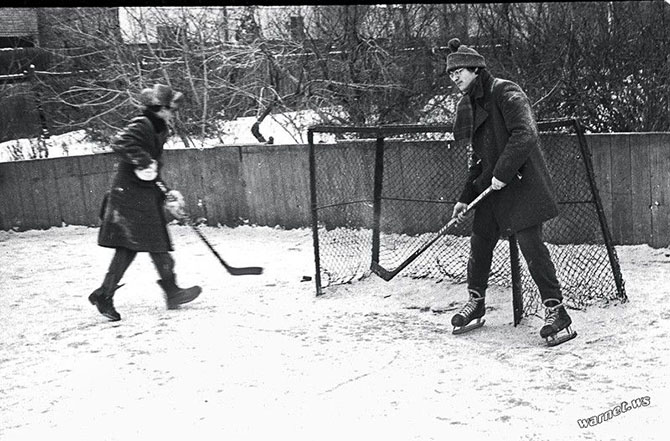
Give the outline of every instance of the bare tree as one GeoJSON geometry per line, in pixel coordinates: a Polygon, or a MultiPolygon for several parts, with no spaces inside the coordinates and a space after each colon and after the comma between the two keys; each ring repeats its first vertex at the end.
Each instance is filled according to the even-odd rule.
{"type": "MultiPolygon", "coordinates": [[[[200,138],[218,135],[217,121],[255,115],[257,121],[251,128],[259,143],[268,141],[259,128],[263,120],[278,114],[308,110],[316,112],[324,123],[363,124],[413,123],[451,118],[458,95],[445,75],[446,41],[455,36],[483,53],[493,74],[518,82],[527,91],[539,119],[569,116],[580,117],[596,131],[669,130],[668,119],[668,4],[664,2],[588,2],[574,3],[331,5],[285,7],[269,10],[259,6],[233,7],[123,8],[136,38],[124,40],[111,12],[118,8],[79,8],[62,17],[51,30],[64,43],[52,49],[53,60],[51,73],[37,76],[51,125],[58,131],[83,128],[105,140],[134,112],[135,91],[160,81],[186,93],[187,105],[178,113],[181,131],[200,138]]],[[[300,119],[285,122],[302,130],[300,119]]]]}
{"type": "Polygon", "coordinates": [[[667,117],[670,86],[668,15],[670,8],[667,2],[577,2],[573,3],[532,3],[471,5],[478,27],[471,41],[487,56],[487,61],[496,72],[521,84],[534,102],[535,111],[540,118],[575,116],[583,119],[586,124],[599,131],[668,130],[670,123],[667,117]]]}

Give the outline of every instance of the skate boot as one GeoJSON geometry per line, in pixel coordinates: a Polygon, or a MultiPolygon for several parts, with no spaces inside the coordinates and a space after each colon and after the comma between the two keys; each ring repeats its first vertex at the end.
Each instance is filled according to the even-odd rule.
{"type": "Polygon", "coordinates": [[[549,299],[544,301],[545,311],[545,323],[540,332],[540,336],[546,340],[548,346],[552,347],[563,343],[576,337],[577,333],[570,328],[572,321],[563,304],[559,301],[555,299],[549,299]],[[558,335],[560,331],[566,331],[563,335],[558,335]]]}
{"type": "Polygon", "coordinates": [[[100,313],[111,321],[117,321],[121,320],[121,317],[114,307],[112,298],[115,291],[124,285],[117,285],[109,294],[103,286],[95,290],[89,295],[88,299],[91,304],[95,305],[100,313]]]}
{"type": "Polygon", "coordinates": [[[195,286],[188,288],[181,288],[176,285],[174,277],[169,279],[158,280],[158,283],[166,293],[165,300],[166,298],[167,310],[177,309],[182,304],[190,302],[199,296],[201,292],[201,287],[195,286]]]}
{"type": "Polygon", "coordinates": [[[470,296],[469,300],[461,309],[458,313],[453,316],[451,322],[454,327],[452,334],[462,334],[483,326],[486,320],[481,320],[485,313],[485,297],[474,290],[469,290],[470,296]],[[474,319],[478,320],[474,323],[470,324],[474,319]]]}

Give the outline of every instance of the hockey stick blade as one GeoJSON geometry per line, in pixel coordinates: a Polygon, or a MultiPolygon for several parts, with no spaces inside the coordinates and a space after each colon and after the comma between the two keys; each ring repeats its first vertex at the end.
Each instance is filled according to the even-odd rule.
{"type": "MultiPolygon", "coordinates": [[[[376,274],[385,281],[389,281],[393,278],[436,242],[450,230],[450,228],[458,222],[458,218],[452,218],[448,223],[441,228],[434,237],[419,248],[403,261],[396,269],[392,270],[385,269],[378,262],[372,261],[371,264],[371,271],[376,274]]],[[[489,186],[469,204],[462,214],[466,214],[473,209],[485,198],[493,191],[492,186],[489,186]]]]}
{"type": "Polygon", "coordinates": [[[199,229],[196,225],[190,224],[191,227],[207,246],[210,250],[224,267],[228,272],[229,274],[237,276],[240,275],[259,275],[263,273],[263,268],[254,266],[250,267],[234,267],[225,262],[216,250],[210,243],[204,235],[199,229]]]}
{"type": "Polygon", "coordinates": [[[373,261],[371,264],[371,270],[381,278],[386,281],[389,281],[402,269],[400,268],[393,271],[390,271],[384,268],[377,262],[373,261]]]}

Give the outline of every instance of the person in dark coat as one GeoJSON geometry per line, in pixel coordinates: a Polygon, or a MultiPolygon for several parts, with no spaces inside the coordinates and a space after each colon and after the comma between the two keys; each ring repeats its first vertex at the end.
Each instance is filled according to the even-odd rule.
{"type": "Polygon", "coordinates": [[[455,142],[469,145],[470,153],[468,175],[461,194],[451,214],[462,221],[468,204],[490,186],[494,191],[479,203],[474,211],[470,253],[467,268],[467,283],[470,299],[452,319],[455,333],[466,332],[482,325],[485,312],[485,299],[494,248],[501,236],[515,235],[531,275],[539,290],[546,312],[545,323],[539,334],[551,344],[559,344],[576,335],[570,329],[571,319],[564,308],[560,285],[548,250],[542,238],[542,223],[558,215],[558,208],[546,162],[540,150],[538,129],[527,96],[519,86],[511,81],[495,78],[487,71],[484,57],[472,48],[460,44],[459,39],[452,39],[449,43],[451,51],[447,59],[447,71],[463,95],[457,106],[454,133],[455,142]],[[556,335],[565,328],[568,334],[565,339],[556,335]]]}
{"type": "Polygon", "coordinates": [[[183,198],[178,191],[168,189],[160,178],[163,148],[169,134],[169,125],[174,112],[182,98],[182,94],[165,85],[157,84],[152,88],[144,89],[140,96],[142,114],[134,119],[112,140],[112,149],[119,155],[111,190],[105,196],[101,213],[102,222],[98,237],[98,245],[116,250],[102,285],[89,296],[89,301],[96,306],[101,314],[113,321],[122,319],[113,304],[113,295],[120,286],[119,282],[138,252],[148,252],[161,278],[158,282],[164,291],[168,309],[175,309],[181,304],[194,300],[202,292],[199,286],[183,289],[176,285],[174,270],[175,263],[170,253],[173,249],[167,226],[165,207],[178,218],[183,215],[183,198]]]}

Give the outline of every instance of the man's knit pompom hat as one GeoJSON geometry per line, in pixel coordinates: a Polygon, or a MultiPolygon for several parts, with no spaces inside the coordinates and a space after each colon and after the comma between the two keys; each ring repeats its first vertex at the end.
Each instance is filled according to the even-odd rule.
{"type": "Polygon", "coordinates": [[[456,69],[463,68],[463,67],[470,68],[480,67],[485,68],[486,66],[484,57],[479,54],[478,52],[471,48],[461,44],[460,40],[457,38],[453,38],[448,42],[448,46],[451,52],[447,58],[447,72],[450,72],[456,69]]]}

